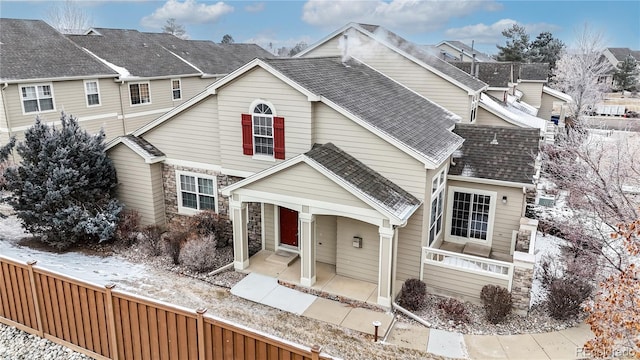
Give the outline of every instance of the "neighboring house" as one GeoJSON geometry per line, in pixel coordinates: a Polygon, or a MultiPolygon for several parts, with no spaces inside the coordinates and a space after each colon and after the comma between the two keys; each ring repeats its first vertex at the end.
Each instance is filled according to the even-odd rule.
{"type": "Polygon", "coordinates": [[[31,126],[37,116],[48,122],[57,122],[62,111],[77,117],[81,125],[91,133],[103,128],[108,140],[130,132],[194,96],[216,80],[256,57],[270,54],[253,44],[220,45],[209,41],[182,40],[172,35],[159,33],[142,33],[134,30],[92,29],[85,35],[63,35],[41,20],[0,19],[0,82],[2,86],[0,113],[0,143],[4,144],[12,134],[21,137],[24,130],[31,126]]]}
{"type": "Polygon", "coordinates": [[[118,88],[114,81],[118,74],[92,57],[44,22],[39,20],[0,19],[0,82],[2,86],[0,101],[0,144],[5,144],[11,136],[22,137],[25,130],[32,126],[37,115],[47,121],[59,120],[61,110],[70,113],[79,118],[84,127],[92,131],[97,131],[103,126],[108,133],[119,135],[123,133],[116,122],[120,107],[118,96],[118,88]]]}
{"type": "Polygon", "coordinates": [[[363,62],[424,96],[441,106],[458,115],[463,123],[471,123],[475,121],[480,95],[489,86],[485,83],[455,67],[443,60],[424,51],[420,47],[377,25],[350,23],[299,53],[296,57],[342,56],[346,58],[350,57],[363,62]]]}
{"type": "Polygon", "coordinates": [[[125,134],[136,129],[199,93],[207,86],[254,58],[271,55],[255,44],[234,44],[228,45],[218,44],[208,41],[184,40],[170,34],[162,33],[148,33],[124,29],[93,28],[84,35],[67,35],[67,37],[101,62],[118,72],[118,82],[122,108],[118,118],[122,119],[125,134]]]}
{"type": "Polygon", "coordinates": [[[603,52],[603,56],[606,61],[608,61],[612,68],[608,71],[607,75],[600,79],[600,81],[606,84],[611,88],[615,88],[616,86],[615,80],[613,79],[613,75],[618,64],[623,61],[629,56],[633,57],[640,66],[640,50],[633,50],[629,48],[606,48],[603,52]]]}
{"type": "Polygon", "coordinates": [[[434,46],[439,52],[441,57],[445,60],[451,61],[474,62],[497,62],[492,57],[469,46],[461,41],[451,40],[443,41],[434,46]]]}
{"type": "Polygon", "coordinates": [[[331,264],[339,274],[377,285],[376,303],[390,307],[397,283],[410,278],[424,278],[430,290],[478,302],[481,286],[492,283],[512,290],[518,309],[527,310],[529,302],[528,291],[533,275],[533,243],[536,228],[524,219],[525,189],[532,188],[536,171],[534,160],[539,144],[538,130],[460,124],[460,117],[355,58],[325,57],[253,60],[210,86],[205,91],[139,129],[110,143],[107,150],[119,175],[118,197],[130,208],[138,210],[145,224],[176,221],[206,208],[233,219],[234,265],[239,271],[247,268],[252,260],[248,253],[248,238],[260,239],[264,250],[298,253],[301,261],[300,285],[309,287],[315,284],[319,263],[331,264]]]}

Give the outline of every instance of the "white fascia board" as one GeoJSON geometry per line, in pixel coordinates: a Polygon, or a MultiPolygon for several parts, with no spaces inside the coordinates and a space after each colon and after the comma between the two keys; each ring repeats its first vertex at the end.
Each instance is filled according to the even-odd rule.
{"type": "Polygon", "coordinates": [[[113,74],[100,74],[77,76],[72,76],[60,77],[48,78],[26,79],[0,79],[0,83],[5,84],[22,84],[31,83],[48,82],[52,82],[52,83],[65,81],[88,80],[108,78],[117,78],[119,74],[113,74]]]}
{"type": "Polygon", "coordinates": [[[480,178],[470,177],[458,175],[447,175],[447,179],[466,182],[484,184],[489,185],[493,185],[506,187],[527,188],[533,188],[536,186],[530,182],[530,184],[513,182],[500,180],[480,178]]]}
{"type": "Polygon", "coordinates": [[[142,149],[136,144],[131,141],[127,138],[123,136],[121,143],[126,146],[134,152],[145,160],[145,163],[150,164],[156,163],[164,160],[167,156],[151,156],[142,149]]]}

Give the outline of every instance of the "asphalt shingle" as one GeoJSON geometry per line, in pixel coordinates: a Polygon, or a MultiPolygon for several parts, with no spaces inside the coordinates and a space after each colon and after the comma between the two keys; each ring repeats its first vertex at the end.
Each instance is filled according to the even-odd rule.
{"type": "Polygon", "coordinates": [[[407,219],[421,203],[417,198],[403,189],[399,186],[331,143],[327,143],[322,145],[317,144],[309,151],[305,153],[306,156],[332,173],[363,193],[375,202],[400,219],[407,219]]]}
{"type": "Polygon", "coordinates": [[[457,124],[454,132],[466,139],[461,149],[454,153],[455,166],[450,167],[449,174],[478,178],[498,180],[527,184],[531,184],[536,171],[534,165],[535,157],[539,150],[540,129],[529,129],[493,126],[484,126],[464,124],[457,124]]]}
{"type": "Polygon", "coordinates": [[[52,27],[40,20],[29,20],[0,18],[0,80],[4,82],[8,81],[38,79],[46,79],[72,77],[116,77],[117,73],[87,54],[52,27]]]}
{"type": "Polygon", "coordinates": [[[374,70],[352,59],[343,64],[339,57],[319,58],[263,59],[269,65],[314,94],[320,95],[348,111],[375,128],[417,152],[434,163],[442,163],[464,140],[450,131],[459,117],[374,70]]]}

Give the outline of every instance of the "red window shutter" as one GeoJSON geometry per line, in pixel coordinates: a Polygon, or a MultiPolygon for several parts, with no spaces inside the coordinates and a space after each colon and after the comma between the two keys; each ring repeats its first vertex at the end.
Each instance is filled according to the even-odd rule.
{"type": "Polygon", "coordinates": [[[273,121],[274,129],[274,157],[277,159],[285,159],[285,140],[284,121],[284,117],[274,117],[274,123],[273,121]]]}
{"type": "Polygon", "coordinates": [[[253,143],[252,120],[252,114],[242,114],[242,137],[243,155],[253,155],[253,143]]]}

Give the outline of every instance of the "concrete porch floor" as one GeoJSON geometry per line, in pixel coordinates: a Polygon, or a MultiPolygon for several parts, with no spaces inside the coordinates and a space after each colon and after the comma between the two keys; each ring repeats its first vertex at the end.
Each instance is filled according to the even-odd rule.
{"type": "MultiPolygon", "coordinates": [[[[316,262],[316,282],[310,289],[322,291],[329,294],[375,305],[377,304],[377,284],[355,279],[336,274],[336,269],[335,265],[320,262],[316,262]]],[[[244,272],[256,273],[272,277],[285,282],[300,285],[301,267],[301,260],[298,258],[289,265],[267,261],[267,258],[275,253],[267,250],[262,250],[250,258],[250,265],[244,272]]]]}

